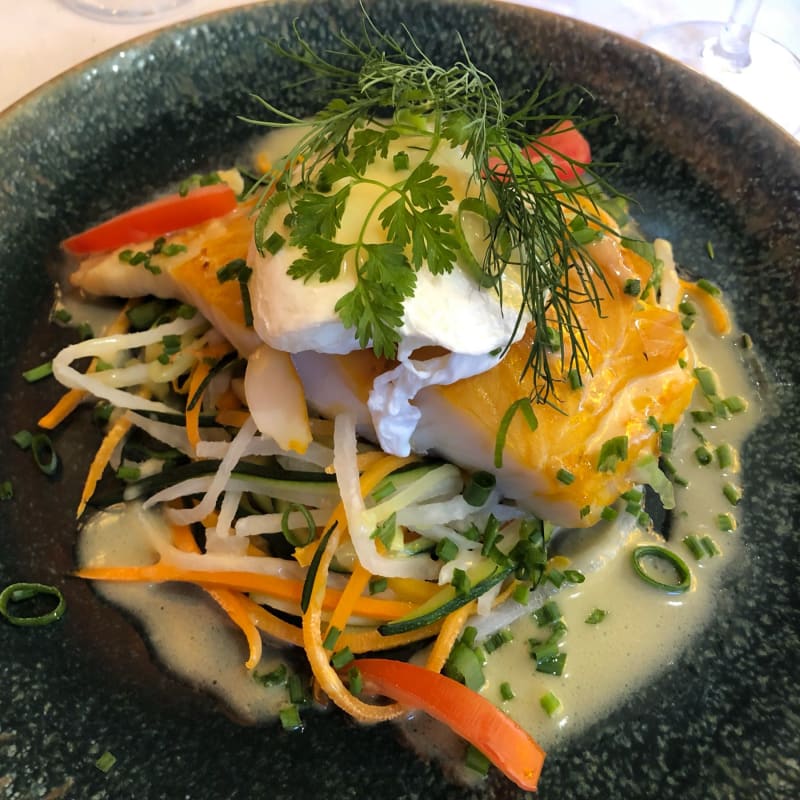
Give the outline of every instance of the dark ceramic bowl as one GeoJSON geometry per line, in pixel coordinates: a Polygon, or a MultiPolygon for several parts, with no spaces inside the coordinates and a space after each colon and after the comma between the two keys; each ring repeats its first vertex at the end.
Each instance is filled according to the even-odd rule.
{"type": "MultiPolygon", "coordinates": [[[[46,629],[27,630],[0,623],[0,794],[7,798],[286,798],[305,797],[458,798],[470,796],[398,745],[391,727],[358,728],[338,714],[317,715],[300,736],[273,727],[241,728],[207,700],[160,672],[129,622],[67,574],[72,566],[76,499],[94,437],[89,426],[72,426],[55,436],[57,448],[71,455],[55,480],[48,482],[10,442],[11,433],[31,426],[58,394],[57,386],[24,385],[20,371],[52,354],[64,340],[46,321],[53,290],[50,271],[61,238],[189,173],[228,161],[254,132],[236,116],[254,112],[251,90],[307,113],[302,91],[286,90],[292,71],[269,54],[261,37],[286,34],[294,17],[309,40],[325,46],[338,26],[357,34],[359,14],[355,1],[314,0],[253,6],[188,22],[95,58],[31,95],[0,118],[0,479],[14,479],[15,498],[0,505],[0,584],[32,578],[61,586],[69,602],[66,617],[46,629]],[[119,759],[107,775],[93,765],[105,749],[119,759]]],[[[593,94],[585,110],[615,115],[592,134],[596,158],[619,162],[613,180],[641,203],[637,214],[647,234],[672,239],[678,260],[720,283],[762,358],[772,412],[744,450],[746,560],[723,593],[715,623],[650,685],[585,735],[550,753],[542,777],[541,798],[787,798],[800,796],[798,658],[798,564],[800,416],[796,395],[800,340],[800,147],[776,128],[699,76],[611,33],[514,5],[432,0],[378,0],[365,3],[379,26],[397,35],[405,21],[425,51],[444,62],[457,58],[459,30],[475,62],[496,77],[508,94],[534,85],[547,70],[553,85],[580,83],[593,94]],[[717,258],[709,261],[705,242],[713,242],[717,258]]],[[[519,792],[496,775],[476,796],[517,797],[519,792]]]]}

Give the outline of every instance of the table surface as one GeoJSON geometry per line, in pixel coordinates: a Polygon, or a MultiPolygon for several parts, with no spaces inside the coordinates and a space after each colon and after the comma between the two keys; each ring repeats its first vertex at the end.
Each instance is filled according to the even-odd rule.
{"type": "MultiPolygon", "coordinates": [[[[58,0],[28,0],[14,4],[14,11],[0,11],[0,111],[50,79],[87,58],[147,32],[196,15],[245,4],[251,0],[193,0],[178,9],[144,21],[130,22],[99,21],[82,16],[68,9],[58,0]]],[[[732,4],[731,0],[607,0],[601,3],[595,0],[517,0],[521,3],[572,16],[635,38],[653,27],[676,21],[697,19],[724,20],[732,4]]],[[[795,54],[800,53],[800,3],[796,0],[764,0],[755,28],[786,46],[795,54]]],[[[775,75],[775,84],[765,87],[765,91],[781,92],[779,76],[775,75]]]]}

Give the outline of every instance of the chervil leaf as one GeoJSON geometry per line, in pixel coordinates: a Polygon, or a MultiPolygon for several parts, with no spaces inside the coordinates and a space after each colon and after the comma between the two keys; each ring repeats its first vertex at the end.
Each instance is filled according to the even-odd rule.
{"type": "Polygon", "coordinates": [[[422,161],[412,172],[405,182],[403,189],[409,193],[414,206],[421,208],[431,208],[445,205],[453,199],[452,191],[444,175],[438,172],[438,166],[428,161],[422,161]]]}
{"type": "Polygon", "coordinates": [[[313,235],[307,238],[304,255],[292,263],[288,270],[288,274],[295,279],[303,279],[305,283],[312,277],[316,275],[321,282],[328,282],[335,279],[339,276],[342,262],[347,251],[351,249],[350,245],[336,243],[318,235],[313,235]]]}
{"type": "Polygon", "coordinates": [[[413,224],[413,217],[408,211],[405,198],[402,196],[393,203],[385,207],[378,217],[386,232],[388,240],[395,242],[404,247],[410,240],[409,230],[413,224]]]}
{"type": "Polygon", "coordinates": [[[290,242],[295,245],[302,246],[306,243],[309,237],[316,236],[332,239],[338,230],[350,190],[349,183],[335,193],[330,195],[307,192],[298,199],[293,208],[294,223],[291,231],[290,242]]]}
{"type": "Polygon", "coordinates": [[[387,128],[364,128],[355,132],[352,138],[352,162],[355,169],[362,175],[367,166],[375,161],[378,153],[384,160],[387,156],[390,142],[398,138],[400,133],[392,127],[387,128]]]}
{"type": "Polygon", "coordinates": [[[414,224],[412,228],[412,262],[415,268],[420,269],[423,263],[427,263],[428,269],[434,274],[440,274],[450,272],[453,267],[459,247],[459,243],[452,231],[454,226],[452,217],[436,209],[428,209],[415,215],[414,224]]]}

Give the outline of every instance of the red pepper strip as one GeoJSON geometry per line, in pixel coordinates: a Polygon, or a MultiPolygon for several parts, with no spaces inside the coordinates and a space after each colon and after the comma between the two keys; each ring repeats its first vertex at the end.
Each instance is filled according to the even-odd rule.
{"type": "Polygon", "coordinates": [[[479,750],[509,778],[524,790],[535,791],[544,761],[545,753],[532,737],[507,715],[483,697],[460,683],[437,672],[405,662],[386,659],[360,659],[350,664],[359,669],[366,689],[393,699],[410,708],[422,710],[443,723],[479,750]]]}
{"type": "Polygon", "coordinates": [[[584,166],[591,162],[591,151],[589,142],[575,126],[573,122],[568,120],[564,120],[546,130],[529,145],[523,149],[523,153],[534,163],[546,156],[551,162],[556,176],[563,181],[573,181],[586,171],[584,166]]]}
{"type": "Polygon", "coordinates": [[[237,205],[236,195],[230,187],[223,182],[193,189],[184,196],[177,194],[166,196],[126,211],[81,233],[64,240],[62,246],[71,254],[81,256],[112,250],[127,244],[134,244],[153,239],[171,232],[195,225],[231,212],[237,205]]]}

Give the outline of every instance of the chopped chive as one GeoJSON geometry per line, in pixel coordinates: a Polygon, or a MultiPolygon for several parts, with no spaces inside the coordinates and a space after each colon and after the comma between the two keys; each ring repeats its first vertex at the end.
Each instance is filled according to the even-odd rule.
{"type": "Polygon", "coordinates": [[[474,650],[462,641],[458,641],[453,648],[443,670],[446,675],[465,684],[468,688],[478,691],[483,685],[485,680],[480,659],[474,650]]]}
{"type": "Polygon", "coordinates": [[[227,263],[222,267],[217,270],[216,274],[218,282],[223,283],[238,278],[241,270],[247,266],[245,259],[237,258],[227,263]]]}
{"type": "Polygon", "coordinates": [[[557,588],[560,588],[564,583],[566,579],[562,571],[552,567],[546,572],[546,579],[557,588]]]}
{"type": "Polygon", "coordinates": [[[532,612],[532,616],[540,627],[557,622],[562,616],[561,610],[556,602],[552,600],[548,600],[539,608],[532,612]]]}
{"type": "Polygon", "coordinates": [[[471,589],[471,582],[465,570],[459,568],[455,568],[453,574],[451,584],[455,589],[458,594],[466,594],[471,589]]]}
{"type": "Polygon", "coordinates": [[[633,296],[638,296],[641,291],[641,283],[640,279],[636,278],[637,279],[627,279],[624,285],[623,290],[625,294],[633,296]]]}
{"type": "Polygon", "coordinates": [[[689,485],[686,479],[679,475],[676,468],[670,459],[664,457],[661,461],[661,466],[664,473],[674,484],[685,487],[689,485]]]}
{"type": "Polygon", "coordinates": [[[742,497],[742,491],[732,483],[726,483],[722,490],[724,495],[733,506],[737,505],[740,501],[742,497]]]}
{"type": "Polygon", "coordinates": [[[330,628],[323,642],[323,648],[327,650],[333,650],[334,647],[341,633],[340,629],[334,626],[330,628]]]}
{"type": "Polygon", "coordinates": [[[94,333],[92,328],[89,323],[83,322],[77,328],[77,332],[80,340],[84,341],[94,338],[94,333]]]}
{"type": "Polygon", "coordinates": [[[570,583],[575,584],[580,584],[585,582],[585,575],[578,570],[568,569],[564,571],[564,576],[566,580],[570,583]]]}
{"type": "Polygon", "coordinates": [[[648,425],[656,432],[660,432],[661,427],[659,422],[654,416],[650,415],[647,420],[648,425]]]}
{"type": "Polygon", "coordinates": [[[700,386],[701,390],[706,397],[714,397],[718,395],[716,377],[713,371],[709,367],[701,366],[694,369],[694,374],[697,379],[700,386]]]}
{"type": "Polygon", "coordinates": [[[331,661],[332,666],[336,669],[341,669],[354,660],[354,656],[348,645],[341,650],[338,651],[332,656],[331,661]]]}
{"type": "Polygon", "coordinates": [[[509,429],[515,415],[519,411],[523,416],[531,432],[535,432],[538,426],[538,421],[533,410],[531,398],[524,397],[511,404],[502,417],[499,425],[495,442],[493,463],[496,468],[502,467],[503,459],[503,452],[509,429]]]}
{"type": "Polygon", "coordinates": [[[549,691],[540,697],[540,704],[544,711],[551,717],[561,708],[561,702],[552,691],[549,691]]]}
{"type": "Polygon", "coordinates": [[[161,249],[161,254],[167,257],[172,257],[180,253],[188,251],[187,245],[175,242],[174,242],[168,244],[161,249]]]}
{"type": "Polygon", "coordinates": [[[716,518],[717,526],[720,531],[727,532],[735,530],[736,524],[734,519],[730,513],[719,513],[716,518]]]}
{"type": "Polygon", "coordinates": [[[683,357],[679,357],[677,361],[678,364],[681,369],[685,369],[688,365],[688,361],[684,358],[683,357]]]}
{"type": "Polygon", "coordinates": [[[720,554],[720,551],[718,547],[711,537],[705,534],[700,541],[703,548],[710,558],[720,554]]]}
{"type": "Polygon", "coordinates": [[[699,464],[704,465],[710,464],[713,460],[713,456],[711,452],[706,446],[700,446],[695,449],[694,453],[695,457],[699,464]]]}
{"type": "Polygon", "coordinates": [[[140,480],[141,475],[141,471],[139,467],[128,465],[121,465],[116,472],[116,477],[122,480],[131,482],[140,480]]]}
{"type": "Polygon", "coordinates": [[[370,595],[378,594],[386,590],[388,586],[388,580],[384,577],[378,577],[370,579],[368,588],[370,595]]]}
{"type": "Polygon", "coordinates": [[[693,420],[698,423],[706,423],[711,422],[715,419],[715,415],[712,411],[704,410],[693,410],[690,412],[693,420]]]}
{"type": "Polygon", "coordinates": [[[451,561],[457,557],[459,553],[459,548],[453,541],[445,537],[437,543],[435,550],[436,555],[443,561],[447,562],[451,561]]]}
{"type": "Polygon", "coordinates": [[[484,776],[488,774],[490,766],[490,760],[479,750],[470,744],[468,745],[465,757],[465,766],[475,772],[484,776]]]}
{"type": "Polygon", "coordinates": [[[72,319],[72,314],[65,308],[62,307],[57,309],[53,313],[53,318],[57,321],[65,324],[69,323],[72,319]]]}
{"type": "Polygon", "coordinates": [[[18,582],[6,586],[0,593],[0,615],[12,624],[19,626],[41,626],[55,622],[62,616],[66,608],[66,601],[61,591],[55,586],[37,583],[18,582]],[[10,603],[19,603],[40,595],[48,595],[56,598],[56,606],[48,612],[34,616],[17,615],[9,609],[10,603]]]}
{"type": "Polygon", "coordinates": [[[747,402],[742,398],[738,396],[731,396],[723,399],[722,402],[731,413],[740,413],[746,410],[747,406],[747,402]]]}
{"type": "Polygon", "coordinates": [[[197,313],[197,309],[193,306],[186,303],[182,303],[176,310],[176,316],[183,319],[193,319],[197,313]]]}
{"type": "Polygon", "coordinates": [[[615,472],[618,462],[625,461],[628,457],[628,437],[625,435],[611,438],[602,444],[598,460],[597,471],[602,472],[615,472]]]}
{"type": "Polygon", "coordinates": [[[499,522],[493,514],[490,514],[486,527],[483,533],[483,544],[481,550],[482,556],[489,556],[492,552],[495,545],[499,537],[499,522]]]}
{"type": "Polygon", "coordinates": [[[526,583],[519,583],[514,589],[512,593],[512,598],[521,605],[527,605],[530,597],[530,584],[526,583]]]}
{"type": "Polygon", "coordinates": [[[743,333],[740,340],[740,343],[743,349],[751,349],[753,345],[752,339],[749,334],[743,333]]]}
{"type": "Polygon", "coordinates": [[[285,243],[286,241],[285,237],[276,231],[269,236],[264,244],[264,248],[271,254],[274,255],[278,253],[285,243]]]}
{"type": "Polygon", "coordinates": [[[556,479],[562,483],[566,485],[571,485],[575,480],[575,475],[569,471],[561,467],[556,474],[556,479]]]}
{"type": "Polygon", "coordinates": [[[584,620],[586,624],[590,624],[594,625],[598,624],[603,621],[606,617],[608,613],[606,610],[598,608],[594,608],[590,613],[584,620]]]}
{"type": "Polygon", "coordinates": [[[281,724],[284,730],[293,731],[302,730],[303,724],[298,709],[296,705],[287,705],[280,709],[279,716],[281,724]]]}
{"type": "Polygon", "coordinates": [[[660,438],[660,446],[662,454],[668,454],[672,452],[674,436],[674,423],[665,423],[662,427],[660,438]]]}
{"type": "Polygon", "coordinates": [[[358,668],[353,666],[348,673],[348,687],[351,693],[355,696],[359,696],[363,690],[363,678],[358,668]]]}
{"type": "Polygon", "coordinates": [[[305,685],[300,675],[291,672],[287,680],[287,685],[290,702],[298,706],[306,704],[307,700],[305,685]]]}
{"type": "Polygon", "coordinates": [[[59,461],[58,456],[50,439],[46,434],[38,433],[33,436],[30,443],[31,450],[33,454],[35,462],[40,471],[49,476],[54,475],[57,470],[59,461]]]}
{"type": "Polygon", "coordinates": [[[700,560],[705,555],[705,551],[700,541],[699,537],[693,534],[690,534],[683,538],[683,543],[689,550],[692,555],[696,560],[700,560]]]}
{"type": "Polygon", "coordinates": [[[23,372],[22,376],[26,382],[33,383],[52,375],[52,361],[48,361],[23,372]]]}
{"type": "Polygon", "coordinates": [[[465,627],[459,640],[467,646],[471,648],[475,645],[475,641],[477,636],[477,628],[472,625],[465,627]]]}
{"type": "Polygon", "coordinates": [[[631,502],[641,503],[643,496],[643,492],[637,489],[633,488],[626,491],[621,494],[620,497],[625,500],[631,502]]]}
{"type": "Polygon", "coordinates": [[[390,516],[381,522],[372,533],[370,538],[379,540],[387,549],[390,549],[396,533],[396,514],[394,511],[390,516]]]}
{"type": "Polygon", "coordinates": [[[652,523],[652,520],[649,514],[645,511],[640,511],[637,517],[637,524],[641,527],[646,529],[649,528],[652,523]]]}
{"type": "Polygon", "coordinates": [[[393,159],[393,166],[395,171],[401,171],[409,169],[409,157],[407,153],[403,151],[401,151],[394,154],[393,159]]]}
{"type": "Polygon", "coordinates": [[[583,518],[587,516],[591,513],[591,506],[587,504],[581,508],[579,513],[581,518],[583,518]]]}
{"type": "Polygon", "coordinates": [[[723,443],[715,449],[716,458],[720,469],[726,469],[734,465],[735,455],[733,448],[727,443],[723,443]]]}
{"type": "Polygon", "coordinates": [[[20,449],[25,450],[30,448],[32,442],[33,436],[29,431],[23,429],[19,431],[12,436],[12,440],[20,449]]]}
{"type": "Polygon", "coordinates": [[[104,773],[108,773],[114,766],[117,760],[115,756],[110,751],[106,750],[95,762],[95,767],[104,773]]]}
{"type": "Polygon", "coordinates": [[[685,562],[674,552],[664,547],[656,545],[639,545],[632,552],[632,564],[635,572],[644,582],[669,594],[682,593],[688,591],[691,586],[691,572],[685,562]],[[669,565],[674,569],[677,582],[666,582],[648,572],[643,563],[645,558],[656,559],[669,565]]]}
{"type": "Polygon", "coordinates": [[[695,322],[695,318],[690,316],[684,316],[681,320],[681,326],[684,331],[689,331],[694,326],[695,322]]]}
{"type": "Polygon", "coordinates": [[[501,683],[499,688],[501,697],[503,701],[509,701],[515,698],[515,694],[512,687],[510,683],[506,681],[501,683]]]}
{"type": "Polygon", "coordinates": [[[479,471],[472,474],[468,480],[463,492],[464,499],[469,505],[477,507],[484,505],[487,501],[496,484],[496,479],[494,475],[485,471],[479,471]]]}
{"type": "Polygon", "coordinates": [[[0,483],[0,500],[9,500],[13,498],[13,484],[9,479],[0,483]]]}
{"type": "Polygon", "coordinates": [[[611,506],[605,506],[602,511],[600,515],[602,519],[609,522],[614,521],[617,517],[619,512],[615,507],[611,506]]]}
{"type": "Polygon", "coordinates": [[[490,654],[509,642],[513,641],[513,634],[509,628],[504,628],[490,635],[483,644],[487,654],[490,654]]]}
{"type": "Polygon", "coordinates": [[[715,253],[713,245],[711,241],[707,239],[706,246],[706,251],[709,259],[713,260],[715,257],[715,253]]]}
{"type": "Polygon", "coordinates": [[[282,663],[279,666],[267,673],[259,674],[254,674],[254,679],[259,683],[265,686],[283,686],[287,684],[289,674],[286,664],[282,663]]]}
{"type": "Polygon", "coordinates": [[[154,299],[142,303],[126,311],[126,315],[132,329],[136,331],[143,331],[148,329],[153,326],[158,319],[164,314],[168,306],[166,302],[158,299],[154,299]]]}
{"type": "Polygon", "coordinates": [[[697,310],[693,303],[689,301],[684,301],[678,304],[678,308],[680,312],[688,316],[693,316],[697,314],[697,310]]]}
{"type": "Polygon", "coordinates": [[[580,372],[574,368],[569,370],[568,375],[568,381],[571,389],[575,390],[581,387],[583,384],[580,372]]]}
{"type": "Polygon", "coordinates": [[[721,289],[717,286],[711,282],[706,279],[701,279],[696,282],[696,286],[710,295],[714,297],[719,297],[722,293],[721,289]]]}
{"type": "Polygon", "coordinates": [[[561,652],[551,658],[537,659],[536,670],[538,672],[555,676],[563,675],[563,671],[566,660],[566,653],[561,652]]]}

